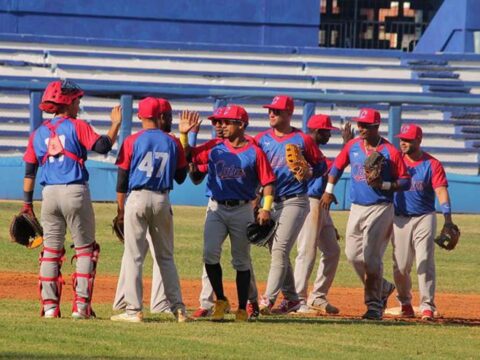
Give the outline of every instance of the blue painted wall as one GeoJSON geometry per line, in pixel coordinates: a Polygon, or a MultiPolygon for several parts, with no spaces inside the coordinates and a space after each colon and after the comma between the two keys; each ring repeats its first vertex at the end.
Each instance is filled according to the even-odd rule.
{"type": "MultiPolygon", "coordinates": [[[[447,174],[450,195],[452,199],[452,207],[454,212],[469,213],[480,213],[478,202],[480,198],[480,177],[451,174],[447,174]]],[[[116,197],[115,191],[117,171],[114,165],[88,160],[87,165],[90,175],[89,183],[93,201],[115,201],[116,197]]],[[[7,199],[18,200],[23,199],[22,187],[24,172],[24,163],[20,157],[12,157],[10,158],[0,158],[0,185],[0,199],[7,199]]],[[[183,185],[176,185],[170,196],[172,203],[176,205],[206,206],[207,202],[205,195],[205,182],[196,186],[187,179],[183,185]]],[[[336,186],[334,191],[339,203],[332,208],[338,210],[349,209],[351,204],[349,198],[349,174],[344,174],[336,186]]],[[[35,200],[41,200],[41,186],[36,183],[34,196],[35,200]]]]}
{"type": "Polygon", "coordinates": [[[435,53],[439,52],[454,53],[470,53],[474,52],[474,32],[480,32],[480,1],[476,0],[445,0],[415,48],[414,53],[435,53]]]}
{"type": "Polygon", "coordinates": [[[228,43],[245,45],[318,46],[318,29],[320,18],[320,0],[314,0],[174,0],[68,0],[1,0],[0,5],[0,33],[16,35],[36,34],[42,36],[60,36],[68,39],[85,38],[104,40],[123,40],[164,42],[207,43],[228,43]]]}

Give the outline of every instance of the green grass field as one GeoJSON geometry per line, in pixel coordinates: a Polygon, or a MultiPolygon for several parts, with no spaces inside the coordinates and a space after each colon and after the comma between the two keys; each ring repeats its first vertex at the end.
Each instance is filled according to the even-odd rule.
{"type": "MultiPolygon", "coordinates": [[[[304,319],[275,317],[264,318],[255,323],[237,324],[230,321],[219,324],[203,321],[179,325],[169,317],[149,314],[145,324],[118,324],[107,320],[111,314],[110,304],[96,305],[98,319],[92,321],[76,322],[68,318],[50,321],[38,318],[38,302],[36,292],[30,301],[0,299],[0,358],[48,359],[55,358],[73,359],[82,358],[112,359],[123,358],[239,359],[250,358],[274,359],[359,358],[449,358],[476,359],[480,351],[480,327],[446,324],[420,324],[401,322],[368,323],[357,321],[329,318],[304,319]]],[[[438,281],[437,291],[442,292],[479,294],[478,270],[480,265],[479,216],[455,215],[454,220],[462,230],[461,242],[455,252],[436,251],[438,281]]],[[[176,259],[181,278],[199,279],[201,272],[202,227],[205,209],[192,207],[174,207],[176,259]]],[[[8,224],[21,205],[17,202],[1,202],[0,207],[0,250],[1,258],[0,271],[36,273],[38,269],[38,250],[28,251],[8,241],[8,224]]],[[[123,249],[111,233],[110,223],[115,211],[114,204],[95,204],[97,224],[97,240],[103,247],[98,271],[102,274],[116,275],[123,249]]],[[[358,280],[343,254],[333,287],[360,287],[358,280]]],[[[252,254],[258,281],[265,281],[270,257],[265,249],[254,248],[252,254]]],[[[234,274],[230,266],[229,246],[226,241],[223,260],[225,278],[233,280],[234,274]]],[[[340,233],[344,234],[347,212],[334,212],[333,216],[340,233]]],[[[385,255],[385,276],[391,279],[391,247],[385,255]]],[[[146,264],[146,275],[150,275],[151,263],[149,258],[146,264]]],[[[35,204],[37,213],[40,213],[40,204],[35,204]]]]}

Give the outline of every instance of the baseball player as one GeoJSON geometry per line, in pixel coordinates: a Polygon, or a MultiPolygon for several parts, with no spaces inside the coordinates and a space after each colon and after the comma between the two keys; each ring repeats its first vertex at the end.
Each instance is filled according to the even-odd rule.
{"type": "Polygon", "coordinates": [[[112,321],[143,322],[142,303],[143,292],[142,279],[142,269],[145,255],[146,235],[149,231],[153,248],[163,281],[166,295],[172,311],[178,322],[184,322],[188,320],[182,299],[178,275],[173,256],[173,216],[168,194],[173,187],[173,180],[180,184],[185,180],[187,172],[187,164],[182,146],[171,136],[160,130],[154,116],[143,117],[144,111],[148,116],[158,110],[158,101],[153,98],[146,98],[139,103],[142,130],[126,138],[120,150],[116,163],[118,167],[117,193],[118,215],[125,217],[125,247],[124,251],[125,269],[125,294],[126,312],[111,317],[112,321]],[[127,192],[129,196],[125,202],[127,192]]]}
{"type": "MultiPolygon", "coordinates": [[[[320,207],[320,200],[326,185],[326,177],[312,178],[308,184],[308,192],[310,211],[306,218],[297,240],[297,246],[298,254],[296,258],[294,275],[296,288],[301,304],[298,313],[309,313],[313,310],[328,314],[339,314],[339,309],[328,302],[327,295],[335,276],[340,256],[340,248],[337,237],[337,233],[329,212],[320,207]],[[316,260],[317,248],[322,252],[321,259],[312,291],[307,299],[308,282],[316,260]]],[[[331,130],[341,130],[332,126],[331,120],[328,115],[318,114],[311,117],[307,123],[309,134],[318,146],[327,144],[331,136],[331,130]]],[[[342,133],[345,143],[353,138],[353,134],[350,129],[350,123],[347,123],[342,133]]],[[[327,160],[330,169],[332,162],[327,160]]]]}
{"type": "MultiPolygon", "coordinates": [[[[148,249],[152,255],[153,264],[152,277],[152,284],[150,302],[150,313],[171,313],[170,305],[165,294],[163,282],[158,264],[154,255],[154,247],[149,233],[147,231],[147,242],[141,244],[144,246],[141,250],[144,258],[148,249]]],[[[138,118],[147,118],[151,119],[157,123],[158,128],[170,135],[172,124],[172,109],[168,100],[160,98],[149,98],[149,101],[144,101],[139,103],[138,118]]],[[[113,307],[113,310],[125,310],[126,306],[125,299],[125,260],[123,257],[122,260],[113,307]]]]}
{"type": "MultiPolygon", "coordinates": [[[[237,105],[228,105],[217,120],[221,121],[225,140],[192,149],[192,161],[196,164],[208,164],[207,194],[210,198],[207,210],[204,233],[204,260],[206,271],[216,297],[212,320],[218,321],[224,318],[225,310],[231,306],[224,294],[220,261],[222,244],[229,234],[232,248],[232,264],[237,272],[236,282],[239,307],[236,316],[236,321],[245,321],[249,319],[246,309],[251,277],[251,268],[250,247],[246,234],[247,223],[254,221],[251,201],[256,198],[256,189],[259,185],[263,186],[264,206],[259,212],[258,221],[262,223],[270,220],[270,211],[273,200],[273,184],[275,177],[265,155],[255,143],[244,135],[245,129],[248,125],[248,115],[244,108],[237,105]]],[[[183,139],[187,136],[184,129],[183,139]]],[[[188,125],[184,128],[188,131],[188,125]]]]}
{"type": "MultiPolygon", "coordinates": [[[[214,293],[207,274],[205,267],[203,267],[202,276],[202,288],[199,299],[200,303],[200,307],[191,316],[196,319],[204,317],[208,317],[212,315],[215,302],[214,301],[214,293]]],[[[248,301],[247,306],[247,313],[249,320],[255,320],[259,315],[258,292],[253,267],[250,268],[251,276],[248,301]]],[[[202,182],[208,171],[208,164],[199,164],[189,163],[190,170],[189,173],[191,179],[194,184],[199,184],[202,182]]],[[[217,138],[223,139],[223,131],[221,117],[226,107],[218,107],[213,114],[207,118],[212,121],[212,122],[217,138]]],[[[200,123],[188,133],[188,143],[191,148],[195,147],[200,124],[200,123]]],[[[226,312],[231,311],[227,307],[226,312]]],[[[246,139],[250,137],[245,134],[246,139]]],[[[207,193],[209,190],[207,187],[207,193]]]]}
{"type": "Polygon", "coordinates": [[[292,98],[284,95],[275,96],[271,104],[264,105],[268,110],[271,129],[257,135],[255,139],[268,158],[276,177],[275,188],[274,211],[271,216],[278,224],[271,249],[271,264],[268,277],[266,291],[260,302],[260,312],[265,315],[271,314],[272,308],[280,291],[284,293],[284,298],[279,308],[280,313],[287,313],[298,310],[301,304],[295,286],[292,268],[289,255],[309,211],[308,191],[307,180],[311,177],[320,177],[326,172],[326,163],[324,157],[310,136],[295,128],[290,125],[294,109],[294,102],[292,98]],[[285,156],[285,148],[288,143],[297,145],[312,168],[308,173],[303,174],[303,181],[298,181],[292,172],[288,168],[285,156]]]}
{"type": "Polygon", "coordinates": [[[415,317],[411,302],[412,298],[411,291],[412,287],[410,273],[414,259],[416,260],[418,280],[420,295],[420,308],[422,319],[430,321],[434,320],[435,307],[435,286],[434,239],[436,231],[435,196],[437,196],[446,224],[453,224],[452,220],[449,194],[447,189],[448,184],[443,166],[438,160],[422,150],[420,146],[422,139],[422,130],[418,125],[402,125],[400,133],[396,137],[400,138],[400,148],[403,155],[403,159],[412,178],[411,187],[406,191],[396,193],[394,199],[395,211],[393,231],[394,232],[393,241],[394,279],[398,294],[398,299],[401,304],[401,314],[405,317],[415,317]]]}
{"type": "Polygon", "coordinates": [[[22,211],[33,213],[32,199],[37,169],[41,167],[40,183],[43,187],[42,196],[41,222],[44,230],[44,247],[40,255],[40,267],[39,282],[41,301],[41,315],[47,318],[56,318],[61,316],[60,308],[63,280],[60,269],[65,257],[64,247],[66,228],[70,230],[75,249],[76,270],[72,277],[73,281],[74,295],[72,317],[76,319],[87,319],[95,316],[91,305],[96,269],[100,248],[95,241],[95,221],[88,183],[89,175],[85,165],[87,158],[87,149],[102,154],[108,153],[116,139],[121,123],[121,110],[119,106],[113,108],[111,114],[112,123],[107,135],[99,136],[88,123],[77,118],[81,98],[85,93],[72,81],[65,80],[48,83],[39,106],[43,112],[54,114],[53,118],[45,121],[31,134],[24,157],[26,168],[24,182],[24,205],[22,211]]]}
{"type": "Polygon", "coordinates": [[[350,164],[351,168],[350,189],[351,205],[346,234],[346,252],[347,258],[354,268],[364,285],[365,299],[367,310],[362,318],[372,320],[381,320],[389,297],[396,287],[383,278],[383,256],[391,235],[393,219],[393,192],[408,189],[410,185],[410,176],[398,150],[385,139],[379,135],[379,127],[381,120],[380,113],[373,109],[361,109],[359,117],[354,119],[358,126],[359,136],[347,143],[335,160],[328,177],[328,182],[321,200],[322,207],[327,210],[335,199],[333,188],[345,168],[350,164]],[[364,167],[364,161],[374,151],[379,152],[385,156],[386,161],[381,173],[381,179],[371,186],[366,182],[364,167]]]}

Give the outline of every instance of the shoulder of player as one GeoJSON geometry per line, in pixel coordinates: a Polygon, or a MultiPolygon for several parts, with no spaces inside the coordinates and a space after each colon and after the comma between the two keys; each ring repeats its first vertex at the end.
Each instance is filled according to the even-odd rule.
{"type": "Polygon", "coordinates": [[[359,146],[362,140],[360,137],[357,137],[350,140],[346,143],[344,147],[345,151],[349,151],[352,147],[358,144],[359,146]]]}
{"type": "Polygon", "coordinates": [[[424,151],[423,152],[423,161],[430,163],[432,167],[443,167],[442,163],[436,158],[430,154],[424,151]]]}
{"type": "Polygon", "coordinates": [[[254,138],[257,143],[259,143],[266,135],[270,134],[271,130],[272,129],[269,129],[265,130],[257,134],[254,138]]]}
{"type": "Polygon", "coordinates": [[[391,143],[386,139],[384,138],[382,138],[382,144],[384,149],[392,156],[398,156],[400,159],[401,157],[401,152],[391,143]]]}

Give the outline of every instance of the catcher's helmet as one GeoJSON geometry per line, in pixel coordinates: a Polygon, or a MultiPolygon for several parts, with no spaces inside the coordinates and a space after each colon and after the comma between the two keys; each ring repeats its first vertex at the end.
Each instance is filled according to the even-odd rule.
{"type": "Polygon", "coordinates": [[[74,100],[83,96],[84,92],[77,84],[70,80],[64,80],[62,81],[54,81],[48,84],[44,92],[42,97],[42,101],[39,107],[42,111],[46,103],[53,103],[61,105],[70,105],[74,100]]]}
{"type": "Polygon", "coordinates": [[[274,234],[277,227],[277,223],[273,220],[269,220],[268,224],[261,225],[255,222],[251,223],[248,223],[247,228],[247,237],[250,243],[259,246],[265,246],[271,242],[274,234]]]}

